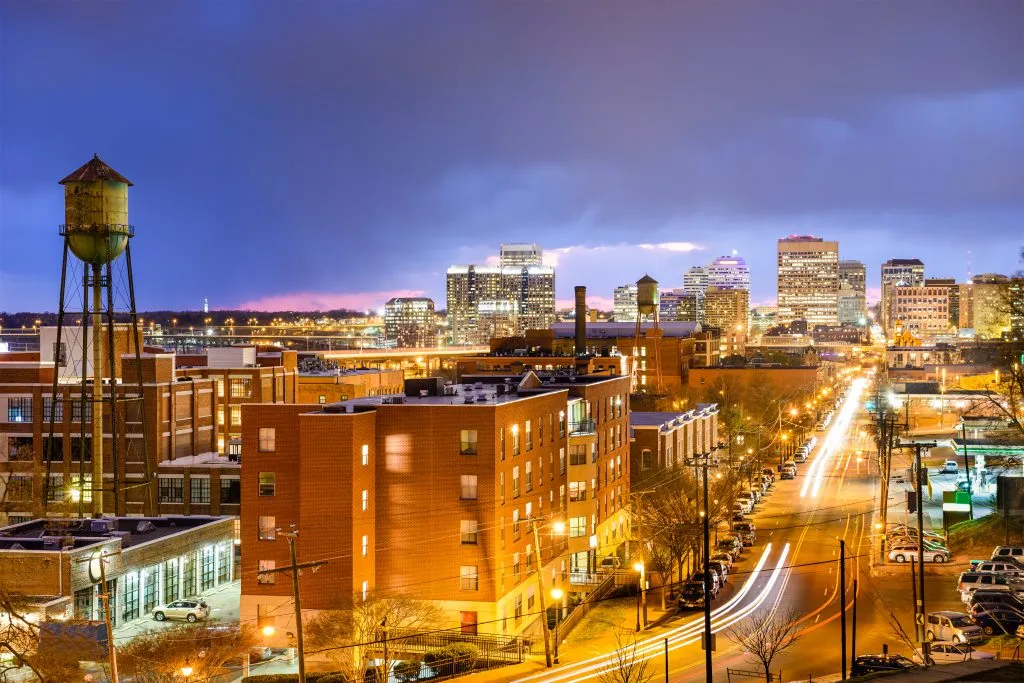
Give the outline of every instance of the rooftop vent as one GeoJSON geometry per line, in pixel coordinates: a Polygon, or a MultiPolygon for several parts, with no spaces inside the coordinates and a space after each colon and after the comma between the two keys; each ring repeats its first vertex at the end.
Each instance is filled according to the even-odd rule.
{"type": "Polygon", "coordinates": [[[135,529],[135,533],[140,534],[151,532],[156,530],[156,526],[152,522],[147,520],[148,521],[141,521],[137,524],[135,529]]]}
{"type": "Polygon", "coordinates": [[[88,521],[88,531],[92,533],[105,534],[111,532],[114,528],[114,521],[109,519],[93,519],[88,521]]]}

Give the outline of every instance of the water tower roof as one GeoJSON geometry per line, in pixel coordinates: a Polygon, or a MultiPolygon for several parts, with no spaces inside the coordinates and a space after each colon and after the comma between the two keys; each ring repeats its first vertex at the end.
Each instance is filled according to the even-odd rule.
{"type": "Polygon", "coordinates": [[[659,282],[647,274],[645,274],[641,279],[637,281],[636,285],[647,284],[652,284],[657,285],[659,282]]]}
{"type": "Polygon", "coordinates": [[[113,169],[95,154],[92,159],[60,181],[59,184],[64,184],[72,182],[90,182],[99,180],[103,180],[124,183],[132,187],[133,183],[113,169]]]}

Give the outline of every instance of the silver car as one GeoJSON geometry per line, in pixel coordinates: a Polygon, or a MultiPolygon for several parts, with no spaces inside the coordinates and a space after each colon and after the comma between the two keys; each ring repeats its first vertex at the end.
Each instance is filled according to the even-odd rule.
{"type": "MultiPolygon", "coordinates": [[[[900,563],[916,561],[918,557],[918,548],[914,545],[898,545],[890,549],[888,556],[889,560],[900,563]]],[[[923,553],[923,558],[925,562],[943,563],[949,561],[950,557],[949,551],[944,549],[930,549],[926,547],[923,553]]]]}
{"type": "Polygon", "coordinates": [[[156,607],[153,612],[154,618],[158,621],[163,621],[166,619],[182,619],[192,623],[197,621],[206,619],[210,613],[210,609],[208,605],[205,601],[197,599],[188,599],[175,601],[156,607]]]}

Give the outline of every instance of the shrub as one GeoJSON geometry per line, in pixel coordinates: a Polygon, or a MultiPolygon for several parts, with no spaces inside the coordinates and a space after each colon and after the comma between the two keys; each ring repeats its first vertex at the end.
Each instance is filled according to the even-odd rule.
{"type": "Polygon", "coordinates": [[[407,682],[415,681],[419,678],[422,668],[420,662],[411,660],[405,660],[397,663],[394,668],[394,674],[398,681],[407,682]]]}
{"type": "MultiPolygon", "coordinates": [[[[263,675],[253,675],[242,679],[242,683],[297,683],[298,679],[298,674],[265,674],[263,675]]],[[[306,674],[306,679],[307,683],[346,683],[347,679],[343,673],[333,672],[315,672],[306,674]]]]}
{"type": "Polygon", "coordinates": [[[424,663],[428,666],[438,675],[448,676],[466,672],[473,668],[479,653],[479,648],[472,643],[456,642],[443,647],[428,651],[424,657],[424,663]]]}

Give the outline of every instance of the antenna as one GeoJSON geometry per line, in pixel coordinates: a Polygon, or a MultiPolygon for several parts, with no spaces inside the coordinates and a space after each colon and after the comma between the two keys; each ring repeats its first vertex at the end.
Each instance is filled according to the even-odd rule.
{"type": "Polygon", "coordinates": [[[969,248],[966,253],[967,277],[968,283],[973,279],[972,264],[972,253],[969,248]]]}

